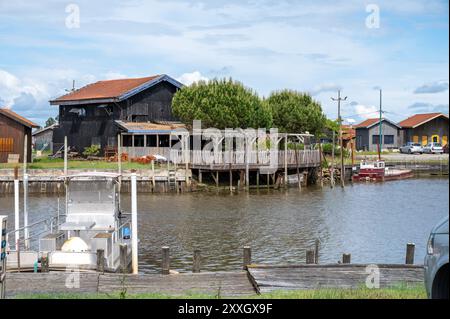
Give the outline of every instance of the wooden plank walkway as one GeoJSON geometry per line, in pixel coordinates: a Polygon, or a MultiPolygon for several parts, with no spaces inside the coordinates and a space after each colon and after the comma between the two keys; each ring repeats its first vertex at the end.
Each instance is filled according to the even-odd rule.
{"type": "MultiPolygon", "coordinates": [[[[248,265],[249,277],[256,289],[258,293],[265,293],[280,289],[287,290],[301,290],[323,288],[357,288],[364,287],[369,274],[366,271],[366,265],[351,264],[321,265],[311,265],[304,264],[300,265],[248,265]]],[[[423,284],[423,267],[414,265],[378,265],[380,273],[380,288],[389,287],[400,283],[413,284],[423,284]]]]}
{"type": "MultiPolygon", "coordinates": [[[[322,265],[308,264],[298,265],[248,265],[248,271],[186,273],[167,275],[150,274],[132,275],[89,273],[80,273],[80,288],[68,288],[66,284],[69,273],[63,272],[37,273],[8,273],[6,280],[6,294],[8,298],[20,294],[47,293],[111,293],[126,290],[127,294],[158,293],[176,296],[188,293],[197,293],[215,295],[219,294],[224,297],[252,296],[256,293],[265,293],[280,289],[285,290],[299,290],[325,288],[338,288],[342,289],[364,287],[369,274],[365,271],[367,265],[350,264],[322,265]]],[[[378,265],[380,273],[380,288],[401,284],[423,284],[423,267],[415,265],[378,265]]]]}
{"type": "Polygon", "coordinates": [[[132,275],[89,273],[80,273],[80,288],[70,288],[66,287],[66,283],[69,273],[63,272],[37,273],[8,273],[6,279],[6,297],[12,297],[19,294],[48,293],[104,293],[121,292],[125,287],[127,294],[148,293],[160,293],[172,295],[181,295],[185,293],[197,293],[215,295],[219,294],[224,297],[239,296],[247,296],[254,295],[256,292],[248,277],[247,272],[243,271],[237,271],[233,272],[216,272],[184,273],[173,275],[143,274],[139,275],[132,275]]]}

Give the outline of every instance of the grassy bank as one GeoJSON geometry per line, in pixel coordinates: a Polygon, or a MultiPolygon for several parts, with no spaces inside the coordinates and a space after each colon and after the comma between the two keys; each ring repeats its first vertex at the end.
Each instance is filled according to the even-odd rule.
{"type": "MultiPolygon", "coordinates": [[[[365,288],[351,289],[326,289],[308,290],[286,291],[282,290],[264,294],[244,297],[242,298],[259,299],[422,299],[426,298],[426,294],[425,289],[421,286],[410,287],[402,286],[397,287],[380,289],[369,289],[365,288]]],[[[217,299],[222,297],[217,295],[193,293],[186,293],[182,295],[172,295],[157,293],[129,294],[117,292],[110,294],[56,294],[29,294],[19,295],[14,298],[19,299],[217,299]]]]}
{"type": "MultiPolygon", "coordinates": [[[[111,162],[99,160],[94,161],[82,160],[68,160],[68,169],[94,169],[98,170],[105,169],[118,169],[118,166],[117,162],[111,162]]],[[[40,159],[35,159],[32,163],[28,163],[27,167],[30,169],[64,169],[64,160],[59,158],[54,159],[48,158],[38,158],[40,159]]],[[[131,169],[150,169],[152,165],[148,164],[146,165],[138,163],[132,162],[122,162],[122,169],[126,170],[131,169]]],[[[0,163],[0,168],[9,168],[11,169],[17,166],[21,167],[22,164],[0,163]]],[[[155,165],[155,169],[159,167],[159,165],[155,165]]]]}

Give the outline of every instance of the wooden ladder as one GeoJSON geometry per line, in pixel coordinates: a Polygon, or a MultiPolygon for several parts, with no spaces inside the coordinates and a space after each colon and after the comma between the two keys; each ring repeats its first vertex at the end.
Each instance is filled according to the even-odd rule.
{"type": "Polygon", "coordinates": [[[176,171],[172,169],[168,171],[168,181],[169,189],[172,190],[176,190],[176,171]]]}

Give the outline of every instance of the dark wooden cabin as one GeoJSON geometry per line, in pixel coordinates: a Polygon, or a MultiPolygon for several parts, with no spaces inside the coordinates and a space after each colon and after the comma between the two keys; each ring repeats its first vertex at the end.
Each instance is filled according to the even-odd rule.
{"type": "Polygon", "coordinates": [[[23,163],[24,155],[24,144],[25,136],[27,136],[27,161],[31,163],[32,155],[32,129],[40,127],[38,125],[21,116],[9,109],[5,108],[0,108],[0,163],[7,163],[11,154],[19,155],[19,161],[23,163]]]}
{"type": "Polygon", "coordinates": [[[53,131],[53,143],[55,152],[63,146],[65,136],[67,136],[69,146],[82,153],[84,148],[94,145],[99,145],[102,149],[116,147],[118,133],[122,132],[116,121],[140,123],[169,123],[178,121],[172,114],[172,99],[177,90],[181,88],[182,84],[167,75],[159,75],[150,77],[101,81],[88,85],[68,94],[51,101],[50,105],[59,105],[59,127],[53,131]]]}

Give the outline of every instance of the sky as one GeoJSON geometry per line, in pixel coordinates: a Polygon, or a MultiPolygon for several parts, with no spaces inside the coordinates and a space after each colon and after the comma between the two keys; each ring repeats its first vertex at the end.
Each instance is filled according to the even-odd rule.
{"type": "Polygon", "coordinates": [[[0,106],[5,106],[43,126],[48,117],[57,115],[57,106],[50,106],[49,100],[66,93],[74,79],[76,88],[100,80],[166,74],[188,85],[199,80],[228,77],[240,81],[264,98],[276,90],[291,89],[310,93],[320,103],[326,115],[334,120],[337,116],[337,105],[330,97],[337,97],[337,90],[348,99],[341,104],[343,118],[348,124],[376,116],[379,105],[379,89],[383,89],[383,102],[384,116],[394,121],[399,121],[415,113],[438,112],[449,112],[449,1],[433,0],[375,0],[367,1],[345,0],[329,1],[297,0],[214,0],[208,1],[162,0],[59,1],[53,0],[27,1],[0,0],[0,106]]]}

